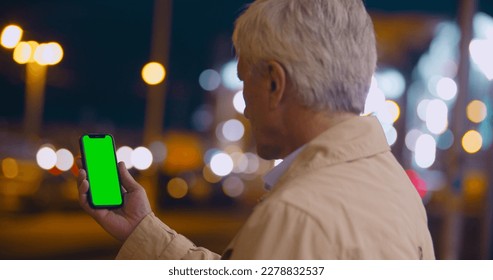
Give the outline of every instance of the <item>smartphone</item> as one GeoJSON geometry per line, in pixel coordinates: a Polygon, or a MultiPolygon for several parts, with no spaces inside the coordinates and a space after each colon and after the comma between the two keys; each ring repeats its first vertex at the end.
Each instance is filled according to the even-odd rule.
{"type": "Polygon", "coordinates": [[[88,201],[91,207],[96,209],[103,208],[120,208],[123,204],[123,197],[117,165],[114,138],[109,134],[83,134],[79,140],[83,166],[86,171],[89,184],[88,201]]]}

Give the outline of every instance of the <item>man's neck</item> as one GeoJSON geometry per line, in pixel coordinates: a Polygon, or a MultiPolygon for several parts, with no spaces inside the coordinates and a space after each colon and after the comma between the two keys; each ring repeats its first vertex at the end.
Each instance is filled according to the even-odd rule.
{"type": "Polygon", "coordinates": [[[357,116],[356,114],[344,112],[342,113],[328,113],[324,111],[315,111],[305,108],[298,108],[297,112],[292,112],[285,118],[286,136],[287,142],[283,154],[284,157],[312,140],[325,131],[334,126],[349,119],[357,116]]]}

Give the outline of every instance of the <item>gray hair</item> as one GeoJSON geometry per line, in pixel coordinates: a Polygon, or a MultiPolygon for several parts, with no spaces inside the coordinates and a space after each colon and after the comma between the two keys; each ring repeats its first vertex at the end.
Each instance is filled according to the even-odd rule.
{"type": "Polygon", "coordinates": [[[237,19],[233,36],[233,43],[237,53],[253,69],[268,60],[274,60],[283,65],[291,81],[299,93],[299,99],[304,105],[317,110],[329,110],[333,112],[347,112],[362,113],[372,75],[375,69],[377,59],[375,37],[372,22],[361,0],[257,0],[237,19]]]}

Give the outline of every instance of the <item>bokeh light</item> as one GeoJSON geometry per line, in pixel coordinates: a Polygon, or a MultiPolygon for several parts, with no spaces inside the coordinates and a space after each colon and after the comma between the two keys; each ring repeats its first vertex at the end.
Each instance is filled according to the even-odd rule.
{"type": "Polygon", "coordinates": [[[388,68],[382,71],[375,72],[375,77],[378,83],[378,86],[382,91],[387,98],[396,99],[400,98],[404,92],[406,84],[403,76],[400,72],[395,69],[388,68]]]}
{"type": "Polygon", "coordinates": [[[205,180],[210,183],[216,183],[220,181],[221,181],[222,177],[217,175],[212,171],[210,166],[209,165],[205,165],[202,171],[202,174],[205,180]]]}
{"type": "Polygon", "coordinates": [[[141,74],[143,79],[147,84],[152,85],[156,85],[160,83],[165,79],[166,73],[165,69],[163,65],[157,62],[148,62],[143,68],[141,74]]]}
{"type": "Polygon", "coordinates": [[[248,174],[252,174],[256,173],[259,169],[260,165],[260,161],[258,156],[256,154],[248,152],[249,153],[245,153],[245,157],[243,158],[242,159],[241,165],[246,165],[246,167],[243,172],[243,173],[248,174]]]}
{"type": "Polygon", "coordinates": [[[42,43],[38,45],[34,51],[33,58],[35,62],[41,65],[47,65],[49,60],[49,57],[45,56],[48,52],[44,51],[46,50],[46,44],[42,43]]]}
{"type": "Polygon", "coordinates": [[[161,169],[168,174],[179,174],[188,171],[202,168],[203,164],[203,156],[204,152],[201,140],[197,134],[189,132],[180,132],[177,131],[166,133],[163,140],[167,148],[167,155],[161,169]]]}
{"type": "Polygon", "coordinates": [[[13,54],[13,58],[16,63],[21,64],[25,64],[31,61],[34,54],[35,50],[37,47],[37,43],[33,41],[29,41],[31,42],[20,42],[15,48],[13,54]]]}
{"type": "Polygon", "coordinates": [[[379,89],[378,84],[378,83],[375,77],[372,77],[372,82],[365,103],[364,111],[363,114],[367,114],[376,113],[380,111],[385,105],[385,96],[383,92],[379,89]]]}
{"type": "Polygon", "coordinates": [[[417,115],[420,120],[425,121],[426,121],[426,119],[428,104],[429,104],[431,100],[427,99],[424,99],[420,101],[417,106],[417,115]]]}
{"type": "Polygon", "coordinates": [[[245,129],[243,125],[240,121],[235,119],[232,119],[225,122],[224,123],[221,130],[223,137],[228,141],[234,142],[239,140],[243,137],[245,129]]]}
{"type": "Polygon", "coordinates": [[[245,111],[246,106],[243,95],[243,90],[239,91],[234,95],[233,101],[233,105],[236,111],[241,114],[244,114],[244,109],[245,111]]]}
{"type": "Polygon", "coordinates": [[[385,132],[386,139],[388,144],[391,146],[396,143],[397,137],[397,131],[393,126],[389,126],[391,127],[386,131],[385,132]]]}
{"type": "Polygon", "coordinates": [[[72,167],[74,163],[74,159],[73,155],[69,150],[65,149],[59,149],[56,153],[57,161],[56,159],[56,164],[55,166],[61,171],[68,171],[72,167]]]}
{"type": "Polygon", "coordinates": [[[39,149],[36,155],[36,160],[38,165],[43,169],[48,170],[52,169],[56,165],[57,161],[57,156],[55,150],[50,147],[46,147],[46,146],[39,149]]]}
{"type": "Polygon", "coordinates": [[[431,166],[435,162],[436,156],[436,141],[431,135],[427,134],[423,134],[416,139],[415,154],[415,162],[419,167],[423,168],[427,168],[431,166]]]}
{"type": "Polygon", "coordinates": [[[8,26],[4,28],[1,34],[0,41],[1,45],[7,49],[11,49],[15,48],[22,38],[23,32],[22,28],[16,25],[8,25],[8,26]]]}
{"type": "Polygon", "coordinates": [[[426,109],[426,126],[430,132],[436,135],[443,133],[447,129],[448,125],[448,108],[444,101],[438,99],[434,99],[429,102],[426,109]]]}
{"type": "Polygon", "coordinates": [[[170,180],[167,185],[167,190],[170,196],[176,199],[178,199],[182,198],[186,196],[189,188],[187,183],[184,179],[176,177],[170,180]]]}
{"type": "Polygon", "coordinates": [[[159,141],[153,141],[149,146],[149,150],[151,151],[153,159],[153,162],[155,162],[159,163],[164,161],[166,157],[167,153],[167,149],[165,144],[163,142],[159,141]]]}
{"type": "Polygon", "coordinates": [[[464,197],[466,201],[471,202],[477,205],[480,200],[484,199],[488,188],[488,179],[485,173],[477,171],[470,171],[465,174],[463,182],[464,190],[464,197]]]}
{"type": "Polygon", "coordinates": [[[386,100],[386,102],[387,108],[390,114],[393,123],[397,121],[399,119],[400,115],[400,108],[398,104],[395,101],[391,100],[386,100]]]}
{"type": "Polygon", "coordinates": [[[2,160],[2,162],[1,166],[2,172],[5,178],[12,179],[18,176],[19,172],[19,169],[17,161],[14,159],[9,157],[2,160]]]}
{"type": "Polygon", "coordinates": [[[244,188],[245,188],[243,181],[239,178],[235,176],[230,176],[223,181],[222,188],[223,192],[228,196],[233,198],[238,197],[244,192],[244,188]]]}
{"type": "Polygon", "coordinates": [[[406,134],[405,141],[406,147],[411,151],[415,151],[416,142],[419,137],[423,134],[420,130],[416,129],[412,129],[406,134]]]}
{"type": "Polygon", "coordinates": [[[478,12],[474,17],[473,22],[474,27],[474,31],[477,35],[478,38],[493,40],[493,18],[489,15],[482,12],[478,12]]]}
{"type": "Polygon", "coordinates": [[[144,170],[148,169],[151,165],[153,161],[153,157],[151,151],[145,147],[138,147],[132,151],[131,156],[131,161],[134,167],[139,170],[144,170]]]}
{"type": "Polygon", "coordinates": [[[202,88],[207,91],[212,91],[216,90],[219,86],[221,82],[221,77],[218,72],[212,69],[207,69],[202,72],[199,76],[199,83],[202,88]]]}
{"type": "Polygon", "coordinates": [[[467,116],[470,121],[475,123],[479,123],[483,121],[486,118],[487,114],[487,108],[485,104],[482,101],[478,100],[472,100],[468,105],[466,109],[467,116]]]}
{"type": "Polygon", "coordinates": [[[129,169],[133,168],[132,158],[131,160],[133,149],[127,146],[123,146],[119,148],[116,153],[117,161],[119,162],[123,161],[127,169],[129,169]]]}
{"type": "MultiPolygon", "coordinates": [[[[396,112],[396,108],[388,108],[394,104],[386,102],[384,92],[378,87],[378,83],[376,78],[372,76],[372,81],[369,92],[367,98],[365,102],[365,108],[363,114],[364,115],[372,114],[375,115],[384,129],[385,133],[387,134],[391,128],[394,121],[400,113],[396,112]]],[[[397,109],[398,112],[401,109],[397,109]]]]}
{"type": "Polygon", "coordinates": [[[210,164],[212,157],[217,154],[222,152],[222,151],[216,148],[211,148],[206,151],[203,158],[206,165],[209,164],[210,164]]]}
{"type": "Polygon", "coordinates": [[[242,153],[243,151],[241,147],[237,144],[235,143],[233,143],[223,148],[224,152],[230,155],[230,156],[234,153],[242,153]]]}
{"type": "Polygon", "coordinates": [[[232,152],[234,153],[230,153],[230,155],[232,159],[234,164],[233,171],[235,173],[242,173],[247,169],[248,165],[248,159],[244,153],[242,152],[232,152]]]}
{"type": "Polygon", "coordinates": [[[464,150],[468,153],[473,154],[477,152],[481,149],[483,142],[483,141],[482,137],[480,133],[474,130],[468,130],[464,135],[462,139],[462,146],[464,150]]]}
{"type": "Polygon", "coordinates": [[[436,87],[436,92],[438,96],[444,100],[451,100],[456,97],[458,89],[456,82],[452,79],[447,77],[443,77],[437,82],[436,87]]]}
{"type": "Polygon", "coordinates": [[[225,176],[231,173],[233,169],[233,160],[228,154],[221,152],[218,153],[212,156],[210,163],[210,167],[213,173],[219,176],[225,176]]]}
{"type": "Polygon", "coordinates": [[[41,44],[35,49],[33,57],[36,62],[41,65],[55,65],[59,63],[62,59],[64,54],[62,47],[58,43],[54,42],[50,42],[50,43],[41,44]]]}
{"type": "Polygon", "coordinates": [[[243,85],[242,81],[240,81],[237,75],[237,66],[238,62],[236,60],[232,60],[224,65],[221,70],[221,74],[223,85],[227,88],[231,90],[236,90],[240,89],[244,86],[243,85]]]}
{"type": "Polygon", "coordinates": [[[493,57],[491,54],[491,50],[493,50],[493,39],[488,40],[476,39],[472,40],[469,47],[472,60],[486,77],[487,79],[492,80],[493,78],[493,57]]]}
{"type": "MultiPolygon", "coordinates": [[[[435,96],[438,97],[437,90],[437,85],[440,80],[445,77],[439,75],[433,75],[433,76],[426,78],[423,79],[427,79],[427,88],[430,93],[435,96]]],[[[420,94],[422,93],[421,91],[420,94]]]]}

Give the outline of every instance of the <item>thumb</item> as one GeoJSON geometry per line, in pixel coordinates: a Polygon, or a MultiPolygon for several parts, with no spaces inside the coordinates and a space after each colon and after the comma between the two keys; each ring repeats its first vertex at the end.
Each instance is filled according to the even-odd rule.
{"type": "Polygon", "coordinates": [[[139,183],[135,181],[135,180],[132,176],[128,171],[126,167],[124,162],[119,162],[118,165],[119,172],[121,180],[122,185],[125,189],[128,192],[132,192],[141,189],[142,187],[139,183]]]}

